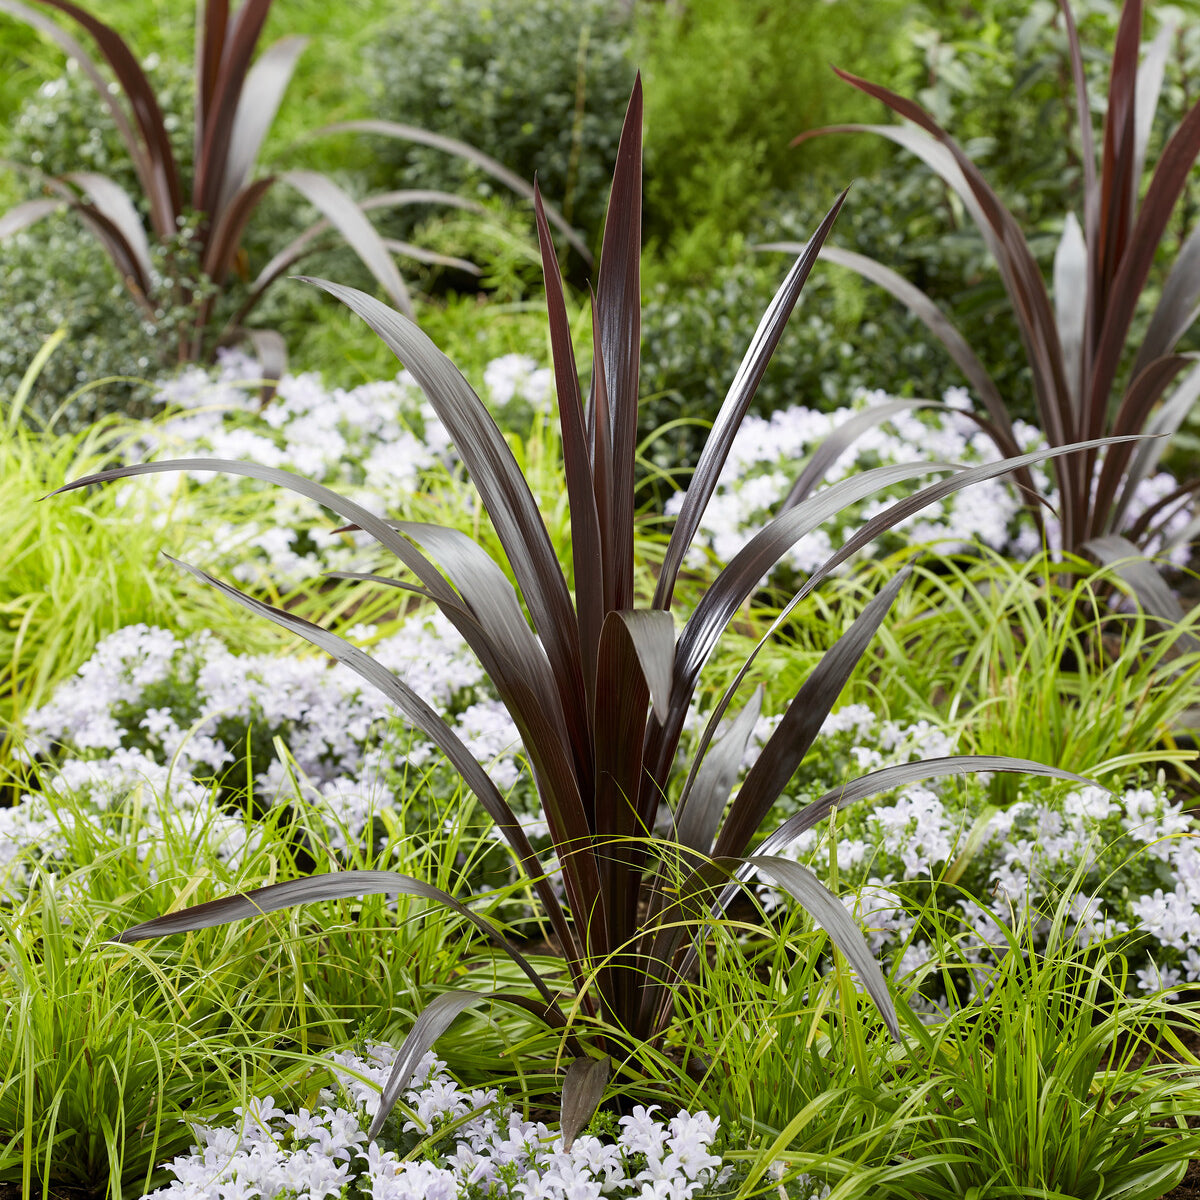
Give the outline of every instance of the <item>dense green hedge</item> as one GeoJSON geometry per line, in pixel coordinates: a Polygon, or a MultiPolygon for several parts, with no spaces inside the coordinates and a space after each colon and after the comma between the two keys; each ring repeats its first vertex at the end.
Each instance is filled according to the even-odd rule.
{"type": "MultiPolygon", "coordinates": [[[[630,20],[606,0],[441,0],[435,4],[407,1],[372,48],[373,106],[376,116],[453,136],[481,149],[527,180],[537,176],[546,197],[597,244],[624,108],[634,78],[630,20]]],[[[473,194],[492,195],[498,186],[461,162],[432,149],[381,139],[372,181],[374,187],[420,186],[456,190],[468,186],[473,194]]]]}

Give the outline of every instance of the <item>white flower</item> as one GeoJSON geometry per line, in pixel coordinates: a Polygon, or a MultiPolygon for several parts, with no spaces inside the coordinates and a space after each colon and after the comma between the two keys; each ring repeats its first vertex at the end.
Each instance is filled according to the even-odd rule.
{"type": "Polygon", "coordinates": [[[1180,971],[1173,968],[1169,968],[1165,970],[1160,969],[1152,957],[1146,967],[1137,969],[1135,973],[1141,990],[1151,993],[1163,993],[1170,998],[1178,994],[1173,988],[1181,982],[1182,976],[1180,971]]]}

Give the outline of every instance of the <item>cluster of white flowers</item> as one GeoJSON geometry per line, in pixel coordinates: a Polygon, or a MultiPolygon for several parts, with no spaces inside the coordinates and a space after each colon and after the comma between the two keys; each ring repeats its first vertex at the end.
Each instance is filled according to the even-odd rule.
{"type": "MultiPolygon", "coordinates": [[[[255,800],[268,807],[304,798],[325,821],[329,840],[335,847],[358,841],[376,813],[397,804],[397,776],[409,767],[422,768],[438,754],[432,743],[397,720],[389,701],[348,669],[320,657],[234,655],[209,633],[183,639],[161,629],[134,624],[103,639],[90,659],[40,707],[25,714],[24,756],[42,762],[44,790],[56,795],[70,790],[102,813],[131,791],[171,792],[176,807],[212,813],[211,789],[202,784],[229,771],[251,749],[255,800]],[[292,762],[280,761],[272,744],[277,737],[286,742],[292,762]]],[[[410,617],[400,631],[372,645],[372,654],[435,707],[503,789],[511,789],[521,775],[520,735],[458,631],[438,612],[421,612],[410,617]]],[[[12,809],[0,810],[0,862],[19,858],[22,846],[37,844],[46,854],[57,854],[58,839],[49,835],[45,796],[31,795],[12,809]]],[[[374,631],[360,627],[354,636],[369,639],[374,631]]]]}
{"type": "MultiPolygon", "coordinates": [[[[850,407],[823,414],[800,406],[776,411],[768,418],[747,416],[740,427],[690,552],[690,565],[701,566],[707,551],[727,563],[777,511],[804,462],[846,420],[873,407],[893,402],[895,398],[878,391],[858,393],[850,407]]],[[[971,405],[965,390],[957,387],[943,396],[951,411],[917,408],[901,411],[866,429],[826,471],[820,488],[872,467],[918,462],[975,466],[1000,460],[993,441],[961,410],[971,405]]],[[[980,543],[1023,560],[1040,548],[1037,531],[1010,483],[1004,477],[978,482],[897,523],[881,541],[894,546],[900,534],[908,544],[938,543],[942,551],[953,552],[980,543]]],[[[945,476],[945,472],[887,488],[882,494],[850,506],[796,543],[780,563],[808,574],[821,565],[869,520],[888,509],[896,499],[945,476]]],[[[1173,477],[1161,473],[1141,483],[1130,510],[1139,514],[1177,488],[1173,477]]],[[[1151,550],[1189,522],[1190,507],[1183,501],[1170,514],[1151,550]]],[[[1045,444],[1039,429],[1017,420],[1013,432],[1023,452],[1045,444]]],[[[1056,505],[1056,492],[1046,463],[1031,468],[1039,493],[1056,505]]],[[[667,514],[679,513],[683,492],[668,500],[667,514]]],[[[1187,562],[1186,546],[1171,550],[1174,561],[1187,562]]]]}
{"type": "MultiPolygon", "coordinates": [[[[179,414],[151,425],[134,453],[138,458],[207,457],[248,461],[296,473],[331,487],[379,515],[399,509],[436,466],[451,467],[458,461],[449,435],[410,373],[402,369],[393,380],[372,382],[350,389],[327,389],[317,374],[285,375],[269,405],[260,407],[260,369],[255,360],[238,351],[224,351],[214,372],[193,366],[159,385],[155,399],[179,414]]],[[[233,575],[251,582],[265,571],[277,582],[302,582],[325,570],[350,570],[365,567],[350,537],[333,533],[335,522],[319,527],[311,503],[280,488],[251,520],[206,529],[215,557],[234,560],[233,575]]],[[[522,404],[537,413],[549,408],[551,372],[524,355],[510,354],[489,362],[483,371],[483,394],[498,417],[518,419],[522,404]]],[[[258,485],[230,477],[210,478],[207,472],[190,472],[211,488],[244,494],[258,485]]],[[[177,482],[169,475],[157,475],[138,484],[162,493],[164,520],[177,482]]]]}
{"type": "MultiPolygon", "coordinates": [[[[42,759],[44,791],[0,813],[0,879],[8,892],[23,890],[31,845],[44,857],[64,857],[68,831],[53,797],[68,793],[85,798],[101,823],[133,793],[157,799],[143,806],[135,835],[140,858],[157,840],[192,829],[219,854],[230,859],[253,847],[246,822],[222,811],[212,788],[203,785],[244,752],[247,731],[260,728],[266,747],[276,735],[289,745],[294,765],[273,757],[253,762],[256,799],[264,805],[304,802],[334,847],[360,845],[375,816],[402,808],[414,791],[455,786],[431,741],[391,719],[390,705],[346,669],[323,660],[232,655],[210,635],[182,639],[160,629],[127,626],[102,642],[95,654],[46,704],[28,714],[26,753],[42,759]]],[[[1096,898],[1074,915],[1080,938],[1096,931],[1133,932],[1164,981],[1200,979],[1200,852],[1191,818],[1169,803],[1162,788],[1130,790],[1112,801],[1096,789],[1062,795],[1043,780],[1027,780],[1023,802],[991,814],[957,875],[963,897],[957,908],[978,933],[978,953],[996,944],[996,924],[1028,909],[1045,908],[1078,870],[1082,892],[1096,898]]],[[[843,891],[865,888],[879,918],[870,936],[875,948],[903,954],[915,966],[922,950],[912,916],[922,897],[910,895],[915,884],[932,881],[960,855],[990,799],[984,776],[911,784],[877,801],[862,801],[839,815],[832,844],[823,828],[806,833],[788,852],[808,862],[835,853],[843,891]],[[898,887],[917,903],[876,903],[898,887]]],[[[401,632],[372,647],[380,661],[428,698],[505,790],[531,837],[544,850],[549,840],[542,811],[522,761],[519,734],[456,630],[440,614],[415,614],[401,632]]],[[[827,717],[814,751],[765,827],[770,828],[840,781],[889,765],[953,754],[951,732],[929,721],[879,720],[867,705],[848,705],[827,717]]],[[[778,716],[761,717],[743,763],[748,768],[775,727],[778,716]]]]}
{"type": "Polygon", "coordinates": [[[465,1200],[483,1196],[519,1200],[633,1200],[689,1200],[718,1180],[722,1161],[712,1150],[720,1120],[702,1112],[656,1120],[657,1106],[638,1107],[618,1121],[620,1132],[612,1142],[584,1133],[567,1150],[561,1136],[542,1123],[523,1120],[490,1089],[463,1090],[445,1073],[444,1064],[427,1053],[385,1132],[394,1135],[384,1145],[367,1143],[366,1133],[397,1052],[387,1044],[373,1044],[361,1053],[333,1053],[329,1060],[340,1087],[322,1090],[318,1111],[288,1112],[276,1106],[273,1096],[257,1098],[236,1110],[242,1117],[238,1127],[195,1128],[200,1144],[168,1165],[176,1180],[144,1200],[271,1200],[283,1196],[342,1197],[348,1187],[375,1200],[465,1200]],[[393,1147],[399,1142],[421,1156],[405,1157],[393,1147]]]}
{"type": "MultiPolygon", "coordinates": [[[[958,889],[939,888],[936,903],[968,933],[963,947],[968,960],[984,961],[1003,943],[1002,929],[1030,921],[1033,939],[1045,939],[1052,927],[1051,914],[1074,880],[1078,880],[1066,929],[1081,945],[1098,936],[1126,935],[1139,986],[1147,989],[1200,980],[1200,826],[1158,786],[1129,788],[1114,795],[1094,786],[1068,791],[1031,777],[1023,800],[1003,810],[990,809],[987,775],[913,783],[877,800],[865,800],[839,813],[832,836],[825,824],[803,834],[782,853],[828,877],[834,859],[843,900],[864,926],[873,952],[897,956],[901,973],[921,967],[933,955],[922,924],[935,881],[954,863],[958,889]]],[[[849,705],[828,717],[818,743],[824,751],[801,771],[790,795],[774,811],[766,829],[849,776],[884,766],[953,753],[953,740],[946,732],[924,721],[908,726],[876,719],[866,705],[849,705]]],[[[781,902],[779,892],[764,886],[759,893],[769,907],[781,902]]]]}
{"type": "MultiPolygon", "coordinates": [[[[163,845],[203,847],[218,858],[236,864],[261,844],[261,833],[248,822],[220,808],[211,789],[136,750],[119,748],[106,757],[90,760],[70,758],[42,774],[38,791],[25,794],[17,805],[0,809],[0,896],[20,900],[27,892],[33,864],[32,850],[41,861],[66,861],[77,822],[82,814],[96,833],[112,819],[114,830],[128,828],[131,849],[143,863],[163,845]],[[126,825],[124,819],[129,809],[136,809],[136,820],[126,825]],[[62,803],[67,797],[76,802],[72,806],[62,803]]],[[[87,879],[67,873],[61,887],[86,893],[87,879]]],[[[150,876],[158,875],[152,862],[150,876]]]]}

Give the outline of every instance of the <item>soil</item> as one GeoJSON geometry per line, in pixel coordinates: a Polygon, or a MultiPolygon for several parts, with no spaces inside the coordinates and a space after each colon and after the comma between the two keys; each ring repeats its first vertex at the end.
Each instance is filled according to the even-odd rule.
{"type": "Polygon", "coordinates": [[[1200,1196],[1200,1160],[1193,1160],[1189,1165],[1186,1176],[1180,1185],[1167,1194],[1166,1200],[1198,1200],[1200,1196]]]}

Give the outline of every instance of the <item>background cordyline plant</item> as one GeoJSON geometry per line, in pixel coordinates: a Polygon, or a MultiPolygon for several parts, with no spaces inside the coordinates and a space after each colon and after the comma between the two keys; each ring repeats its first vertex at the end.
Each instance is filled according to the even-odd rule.
{"type": "MultiPolygon", "coordinates": [[[[173,151],[161,106],[146,75],[126,41],[110,26],[69,0],[37,0],[67,15],[90,34],[114,75],[119,91],[112,93],[98,65],[71,34],[49,17],[15,0],[0,0],[0,11],[41,29],[81,66],[108,111],[128,153],[141,188],[138,204],[115,180],[95,172],[77,171],[42,180],[48,195],[25,201],[0,216],[0,239],[66,207],[75,212],[102,245],[149,322],[157,325],[167,311],[185,309],[191,314],[173,345],[177,362],[199,360],[244,331],[252,337],[267,379],[279,379],[285,365],[283,340],[270,330],[243,330],[241,324],[271,284],[306,254],[322,246],[322,234],[336,230],[400,309],[411,315],[411,297],[391,255],[472,266],[381,236],[364,214],[368,210],[434,202],[477,208],[451,193],[407,189],[379,194],[357,203],[327,175],[305,169],[258,175],[258,158],[307,38],[293,36],[280,39],[251,62],[273,0],[246,0],[232,12],[229,0],[197,0],[194,147],[190,180],[173,151]],[[276,182],[290,185],[325,217],[275,254],[246,285],[238,278],[246,224],[276,182]],[[212,330],[218,299],[229,289],[242,296],[222,328],[212,330]],[[152,259],[151,238],[174,260],[169,281],[157,277],[152,259]],[[149,235],[139,208],[149,216],[149,235]]],[[[426,144],[464,158],[531,200],[532,187],[493,159],[461,141],[395,123],[369,123],[374,132],[426,144]]],[[[587,250],[557,211],[549,214],[586,258],[587,250]]],[[[352,123],[319,132],[335,132],[362,126],[352,123]]]]}
{"type": "MultiPolygon", "coordinates": [[[[454,733],[404,681],[336,635],[189,568],[235,600],[310,640],[376,686],[438,744],[502,832],[533,886],[566,963],[571,987],[548,983],[499,933],[444,892],[399,873],[349,871],[280,883],[150,920],[118,935],[124,942],[207,927],[312,900],[385,892],[431,897],[464,913],[514,957],[536,991],[529,995],[449,992],[436,997],[418,1018],[399,1054],[370,1133],[377,1134],[421,1056],[459,1012],[490,997],[517,1005],[557,1028],[574,1059],[564,1080],[563,1123],[568,1140],[585,1123],[606,1089],[610,1051],[662,1040],[672,1024],[674,985],[690,971],[706,924],[720,915],[740,880],[757,871],[799,899],[847,957],[895,1036],[899,1026],[882,974],[842,904],[806,869],[774,853],[838,806],[917,779],[977,769],[1027,771],[1079,778],[1023,760],[982,756],[937,759],[876,771],[811,803],[745,857],[768,811],[796,769],[906,578],[901,573],[883,588],[806,679],[732,801],[731,790],[761,703],[758,692],[723,729],[718,725],[759,651],[751,654],[707,725],[675,804],[668,839],[654,836],[699,674],[726,626],[787,548],[844,506],[889,484],[940,469],[928,463],[881,467],[821,491],[769,522],[712,582],[677,635],[671,605],[680,567],[748,404],[843,200],[830,211],[763,317],[700,458],[648,604],[635,594],[634,479],[640,335],[641,151],[642,98],[639,80],[626,113],[604,234],[593,314],[596,351],[586,405],[581,391],[557,263],[540,197],[535,202],[543,258],[571,525],[574,599],[527,483],[489,412],[452,364],[412,323],[361,291],[314,280],[365,319],[413,374],[447,427],[494,523],[521,595],[494,559],[464,533],[432,524],[391,524],[313,482],[252,463],[195,459],[129,466],[74,481],[68,489],[144,472],[208,468],[279,482],[333,510],[393,552],[418,582],[386,581],[426,596],[455,624],[486,668],[520,731],[561,870],[564,904],[504,797],[454,733]]],[[[969,483],[1011,468],[1003,463],[954,472],[871,521],[803,585],[783,617],[833,569],[897,520],[969,483]]]]}
{"type": "MultiPolygon", "coordinates": [[[[1035,258],[1016,221],[966,152],[921,106],[881,86],[837,69],[837,75],[913,124],[890,126],[840,125],[803,133],[792,144],[823,134],[856,131],[878,133],[916,155],[954,191],[981,232],[999,270],[1027,356],[1039,421],[1049,444],[1057,447],[1111,435],[1174,434],[1200,395],[1200,367],[1195,356],[1174,351],[1200,313],[1200,225],[1191,232],[1170,269],[1140,345],[1129,344],[1134,319],[1172,213],[1200,152],[1200,101],[1191,107],[1167,142],[1143,192],[1143,170],[1174,28],[1166,23],[1138,60],[1144,9],[1139,0],[1125,0],[1112,60],[1099,166],[1079,38],[1068,2],[1060,0],[1072,71],[1083,183],[1083,225],[1068,212],[1054,261],[1052,301],[1035,258]]],[[[1061,550],[1113,559],[1131,554],[1173,511],[1188,503],[1200,480],[1192,480],[1135,518],[1130,507],[1136,487],[1153,472],[1166,446],[1166,436],[1085,450],[1054,460],[1060,506],[1061,550]]],[[[1019,453],[1005,399],[966,340],[934,302],[895,272],[865,255],[825,246],[820,255],[884,287],[931,330],[966,376],[987,413],[979,420],[1005,456],[1019,453]]],[[[1172,546],[1196,535],[1195,521],[1171,539],[1172,546]]],[[[760,248],[796,252],[791,243],[773,243],[760,248]]]]}

